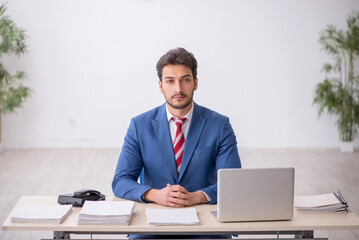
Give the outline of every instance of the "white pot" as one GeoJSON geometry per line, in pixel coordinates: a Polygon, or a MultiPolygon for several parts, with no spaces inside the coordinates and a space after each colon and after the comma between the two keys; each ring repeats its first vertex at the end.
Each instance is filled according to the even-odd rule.
{"type": "Polygon", "coordinates": [[[341,152],[349,153],[353,153],[354,151],[354,141],[347,142],[341,141],[341,152]]]}

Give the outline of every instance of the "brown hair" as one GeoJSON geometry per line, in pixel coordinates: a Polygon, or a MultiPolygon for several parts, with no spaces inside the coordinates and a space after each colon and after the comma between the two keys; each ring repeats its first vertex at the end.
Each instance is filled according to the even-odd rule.
{"type": "Polygon", "coordinates": [[[162,72],[163,68],[167,65],[182,65],[186,66],[190,68],[192,72],[193,78],[196,79],[197,73],[197,61],[194,56],[191,52],[189,52],[183,48],[176,48],[169,51],[164,55],[160,58],[156,65],[157,73],[157,74],[161,82],[162,80],[162,72]]]}

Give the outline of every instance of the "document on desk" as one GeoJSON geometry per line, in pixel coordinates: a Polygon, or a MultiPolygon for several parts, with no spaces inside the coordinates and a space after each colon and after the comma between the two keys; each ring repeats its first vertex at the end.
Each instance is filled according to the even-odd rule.
{"type": "Polygon", "coordinates": [[[79,214],[77,219],[79,224],[117,224],[128,225],[130,221],[134,207],[134,201],[86,201],[82,209],[79,214]]]}
{"type": "Polygon", "coordinates": [[[299,213],[318,213],[341,212],[347,212],[348,205],[340,191],[337,192],[307,196],[295,196],[295,206],[299,213]]]}
{"type": "Polygon", "coordinates": [[[11,218],[11,222],[16,222],[29,223],[33,222],[40,223],[50,223],[59,224],[71,213],[72,205],[50,205],[30,204],[24,204],[11,218]]]}
{"type": "Polygon", "coordinates": [[[171,209],[163,209],[147,208],[146,213],[148,224],[153,225],[158,225],[156,226],[163,225],[197,225],[199,224],[199,220],[197,214],[197,212],[195,208],[191,208],[171,209]]]}

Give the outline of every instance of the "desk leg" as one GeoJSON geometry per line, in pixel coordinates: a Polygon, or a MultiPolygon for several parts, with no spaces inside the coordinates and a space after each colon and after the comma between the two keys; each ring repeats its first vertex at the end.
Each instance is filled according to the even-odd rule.
{"type": "Polygon", "coordinates": [[[54,239],[70,239],[70,234],[69,232],[59,231],[54,231],[54,239]]]}
{"type": "Polygon", "coordinates": [[[303,239],[307,239],[314,238],[314,231],[313,231],[307,230],[309,231],[302,231],[299,233],[295,234],[295,238],[303,239]]]}

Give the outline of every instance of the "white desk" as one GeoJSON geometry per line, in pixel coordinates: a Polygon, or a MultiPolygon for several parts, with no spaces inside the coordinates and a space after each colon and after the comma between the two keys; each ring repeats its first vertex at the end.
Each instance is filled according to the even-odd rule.
{"type": "MultiPolygon", "coordinates": [[[[315,214],[300,214],[295,211],[293,221],[246,222],[222,223],[218,222],[210,212],[216,210],[216,205],[209,205],[205,204],[196,206],[200,223],[200,225],[192,226],[151,226],[147,224],[147,219],[145,213],[146,207],[157,208],[165,208],[156,204],[148,204],[136,203],[132,218],[128,226],[118,225],[79,225],[76,220],[80,208],[73,208],[71,215],[66,218],[61,224],[18,223],[11,223],[11,217],[24,203],[57,205],[57,196],[22,196],[2,226],[2,230],[44,231],[55,231],[55,237],[69,237],[69,233],[79,233],[83,232],[92,233],[140,234],[162,234],[171,235],[186,234],[197,235],[211,234],[215,235],[226,234],[250,234],[287,233],[293,233],[299,238],[303,237],[312,238],[315,230],[359,230],[359,219],[353,212],[345,213],[315,214]]],[[[120,201],[123,199],[115,198],[110,198],[106,201],[120,201]]]]}

